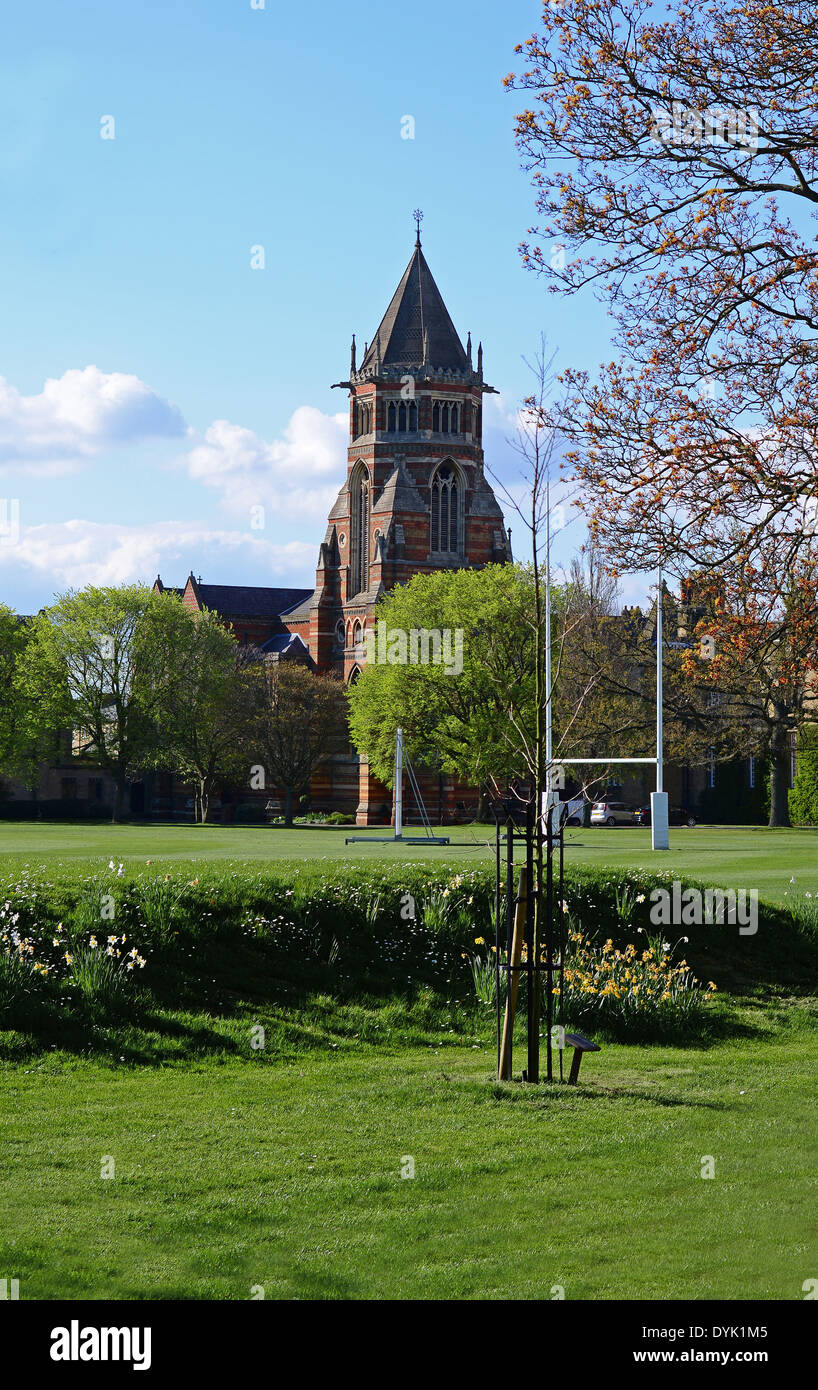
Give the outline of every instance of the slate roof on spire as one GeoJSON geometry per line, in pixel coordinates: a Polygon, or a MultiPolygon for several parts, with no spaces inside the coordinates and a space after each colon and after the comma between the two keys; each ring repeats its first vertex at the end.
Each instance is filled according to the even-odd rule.
{"type": "Polygon", "coordinates": [[[416,244],[410,261],[362,363],[362,369],[371,368],[378,356],[382,366],[409,367],[422,365],[424,359],[424,332],[428,340],[428,365],[432,368],[468,371],[468,359],[419,244],[416,244]]]}

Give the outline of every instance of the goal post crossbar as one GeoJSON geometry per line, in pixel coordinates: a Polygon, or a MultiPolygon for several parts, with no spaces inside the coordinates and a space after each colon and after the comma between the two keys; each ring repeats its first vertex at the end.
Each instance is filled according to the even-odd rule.
{"type": "Polygon", "coordinates": [[[645,764],[656,765],[658,760],[655,756],[640,758],[609,756],[600,758],[575,758],[567,756],[552,760],[551,766],[596,765],[621,764],[645,764]]]}

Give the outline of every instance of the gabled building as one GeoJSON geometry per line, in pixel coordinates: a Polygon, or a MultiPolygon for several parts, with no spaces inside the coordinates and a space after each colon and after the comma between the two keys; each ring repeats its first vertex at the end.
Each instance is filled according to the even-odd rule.
{"type": "Polygon", "coordinates": [[[158,575],[153,586],[155,592],[172,592],[178,595],[186,606],[194,611],[210,610],[215,612],[242,645],[254,645],[275,659],[292,659],[310,662],[308,647],[286,624],[285,618],[289,611],[303,603],[310,593],[307,589],[257,586],[205,584],[191,572],[183,589],[169,588],[158,575]]]}

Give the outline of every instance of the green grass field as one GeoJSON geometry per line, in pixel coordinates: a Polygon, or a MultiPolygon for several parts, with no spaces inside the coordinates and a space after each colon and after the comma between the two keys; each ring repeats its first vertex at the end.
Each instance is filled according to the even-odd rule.
{"type": "MultiPolygon", "coordinates": [[[[815,954],[803,940],[795,979],[747,979],[739,995],[716,995],[718,1028],[687,1046],[610,1044],[584,1060],[580,1087],[496,1085],[492,1015],[412,1016],[395,1003],[358,1005],[260,974],[240,957],[223,963],[219,987],[203,974],[187,1011],[155,1008],[139,1028],[99,1026],[84,1052],[62,1037],[1,1067],[0,1275],[20,1279],[20,1298],[248,1299],[259,1284],[268,1298],[551,1299],[561,1287],[567,1299],[804,1299],[803,1282],[818,1275],[815,1203],[817,1152],[814,1096],[818,1046],[815,954]],[[265,1051],[250,1047],[251,1025],[259,1017],[270,1023],[265,1051]],[[111,1158],[115,1175],[100,1176],[111,1158]]],[[[343,845],[344,831],[6,824],[0,828],[0,855],[5,867],[43,862],[77,871],[113,859],[181,865],[206,859],[323,866],[337,859],[442,858],[455,870],[490,857],[483,830],[458,829],[451,849],[343,845]]],[[[572,831],[570,858],[596,866],[640,864],[715,884],[758,887],[765,898],[781,899],[791,878],[818,891],[818,842],[812,832],[705,828],[671,831],[671,853],[652,856],[647,830],[572,831]]],[[[200,962],[219,970],[217,942],[200,962]]]]}
{"type": "MultiPolygon", "coordinates": [[[[335,860],[354,862],[428,860],[458,867],[491,861],[494,851],[491,826],[446,827],[452,844],[428,849],[421,845],[382,845],[373,840],[382,831],[367,831],[374,843],[345,845],[345,835],[363,833],[351,828],[329,829],[228,828],[186,825],[163,826],[0,823],[0,862],[121,861],[153,859],[176,863],[215,860],[255,863],[288,860],[319,866],[335,860]]],[[[658,854],[650,849],[650,829],[634,828],[571,830],[566,833],[566,862],[598,866],[659,868],[715,885],[755,888],[770,901],[781,901],[793,876],[800,886],[818,888],[818,830],[703,826],[670,830],[670,851],[658,854]]]]}

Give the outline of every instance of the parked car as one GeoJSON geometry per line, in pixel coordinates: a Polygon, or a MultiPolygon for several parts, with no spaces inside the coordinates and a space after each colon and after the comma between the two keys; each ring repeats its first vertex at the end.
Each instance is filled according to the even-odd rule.
{"type": "MultiPolygon", "coordinates": [[[[696,818],[684,807],[669,807],[669,826],[685,826],[693,829],[697,823],[696,818]]],[[[650,805],[637,809],[637,824],[648,827],[651,823],[650,805]]]]}
{"type": "Polygon", "coordinates": [[[603,825],[612,826],[637,824],[637,810],[617,801],[594,802],[590,816],[590,825],[595,826],[603,825]]]}

